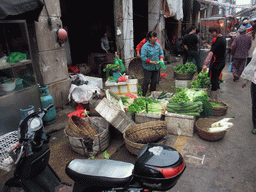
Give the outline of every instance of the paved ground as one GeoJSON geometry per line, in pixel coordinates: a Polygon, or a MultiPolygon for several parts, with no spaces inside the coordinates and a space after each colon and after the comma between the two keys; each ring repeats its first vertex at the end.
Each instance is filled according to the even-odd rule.
{"type": "MultiPolygon", "coordinates": [[[[218,118],[229,117],[234,117],[233,121],[234,127],[228,131],[224,139],[217,142],[210,142],[200,139],[196,133],[191,137],[179,137],[169,135],[167,144],[175,148],[182,153],[187,164],[187,168],[175,187],[169,191],[184,192],[252,192],[256,191],[256,148],[256,136],[250,133],[252,127],[251,114],[251,109],[250,90],[249,86],[243,89],[241,87],[241,82],[233,82],[231,73],[228,73],[228,64],[224,70],[224,82],[221,86],[222,92],[222,100],[229,105],[228,111],[226,115],[218,118]],[[205,157],[203,161],[198,159],[205,157]]],[[[50,164],[63,181],[72,182],[65,173],[65,165],[71,160],[75,158],[85,158],[80,155],[73,152],[62,130],[53,133],[50,143],[51,151],[51,155],[50,164]]],[[[130,162],[134,162],[136,157],[130,154],[125,147],[121,134],[112,127],[111,132],[112,137],[111,144],[107,150],[112,159],[120,160],[130,162]]],[[[167,66],[166,72],[168,76],[162,79],[157,89],[169,91],[171,86],[174,85],[172,75],[173,67],[179,63],[175,63],[167,66]]],[[[65,115],[74,109],[69,107],[60,113],[56,123],[46,128],[48,131],[65,127],[67,120],[65,115]]],[[[11,174],[6,175],[2,174],[0,187],[11,174]]],[[[102,154],[96,158],[103,158],[102,154]]]]}

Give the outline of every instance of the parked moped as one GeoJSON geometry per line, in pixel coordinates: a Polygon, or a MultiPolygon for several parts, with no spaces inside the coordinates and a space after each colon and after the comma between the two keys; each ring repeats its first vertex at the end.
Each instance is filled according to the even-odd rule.
{"type": "Polygon", "coordinates": [[[18,131],[19,144],[12,150],[13,154],[10,156],[14,157],[16,166],[13,178],[9,179],[5,184],[4,188],[4,192],[10,192],[14,188],[19,188],[26,192],[98,192],[149,192],[153,190],[162,191],[166,191],[172,188],[177,182],[180,177],[183,173],[186,167],[184,160],[181,154],[171,147],[152,143],[144,146],[138,154],[135,164],[113,160],[109,160],[75,159],[69,162],[66,167],[66,173],[74,182],[73,191],[67,183],[63,183],[49,164],[50,150],[48,145],[49,137],[44,133],[43,118],[52,105],[41,111],[31,114],[25,118],[19,126],[18,131]]]}

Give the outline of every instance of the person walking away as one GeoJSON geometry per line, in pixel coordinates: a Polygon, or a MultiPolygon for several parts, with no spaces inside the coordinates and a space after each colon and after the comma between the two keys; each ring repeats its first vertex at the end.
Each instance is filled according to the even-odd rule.
{"type": "Polygon", "coordinates": [[[242,25],[241,23],[240,28],[243,26],[247,27],[246,28],[246,33],[248,34],[251,30],[252,32],[253,28],[251,24],[249,24],[249,22],[246,18],[244,21],[243,19],[242,25]]]}
{"type": "Polygon", "coordinates": [[[212,44],[211,48],[204,62],[203,66],[202,71],[206,71],[209,64],[209,75],[211,78],[211,87],[210,98],[214,100],[219,100],[220,94],[219,78],[222,71],[225,66],[226,54],[226,41],[225,37],[222,36],[221,31],[220,25],[215,24],[209,28],[209,32],[210,32],[212,37],[217,39],[212,43],[212,44]]]}
{"type": "Polygon", "coordinates": [[[233,80],[234,82],[238,80],[239,80],[240,76],[244,69],[246,62],[246,60],[248,56],[248,52],[251,46],[252,41],[252,37],[247,35],[246,34],[246,28],[247,27],[243,26],[239,28],[238,31],[241,34],[236,37],[231,45],[231,52],[233,56],[232,72],[233,74],[234,79],[233,80]]]}
{"type": "Polygon", "coordinates": [[[252,109],[252,120],[253,124],[252,133],[255,134],[256,134],[256,49],[254,49],[252,59],[250,62],[246,67],[242,73],[241,76],[245,81],[246,82],[242,83],[242,88],[244,88],[250,80],[251,82],[251,91],[252,109]]]}
{"type": "Polygon", "coordinates": [[[248,55],[246,64],[247,66],[250,62],[252,58],[253,52],[256,46],[256,41],[255,37],[256,29],[256,24],[253,25],[253,30],[247,34],[252,36],[252,43],[251,47],[248,52],[248,55]]]}
{"type": "Polygon", "coordinates": [[[200,59],[198,50],[199,48],[199,43],[198,36],[194,33],[196,33],[196,28],[197,27],[193,26],[189,29],[189,34],[183,39],[183,43],[188,52],[188,62],[193,62],[193,59],[195,59],[195,63],[197,67],[197,72],[200,73],[202,69],[200,63],[200,59]]]}
{"type": "Polygon", "coordinates": [[[155,91],[156,91],[156,86],[159,82],[159,78],[160,64],[158,64],[159,59],[162,63],[163,62],[164,56],[164,54],[160,44],[156,42],[157,38],[157,33],[153,31],[149,31],[146,36],[147,42],[142,46],[141,53],[142,64],[143,68],[144,76],[144,81],[142,87],[142,96],[146,96],[149,84],[150,84],[150,92],[155,91]]]}

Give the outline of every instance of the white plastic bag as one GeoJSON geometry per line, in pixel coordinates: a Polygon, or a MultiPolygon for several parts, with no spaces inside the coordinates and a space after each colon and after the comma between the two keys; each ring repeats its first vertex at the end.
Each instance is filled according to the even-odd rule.
{"type": "Polygon", "coordinates": [[[245,68],[242,73],[241,76],[243,79],[251,81],[254,75],[254,73],[256,69],[256,49],[254,49],[253,54],[252,60],[250,62],[245,68]]]}
{"type": "Polygon", "coordinates": [[[92,97],[96,90],[98,94],[99,92],[100,94],[100,88],[96,87],[98,86],[88,85],[81,85],[79,86],[72,84],[69,91],[69,95],[68,97],[70,102],[72,98],[76,103],[80,103],[84,104],[88,103],[88,102],[92,97]]]}

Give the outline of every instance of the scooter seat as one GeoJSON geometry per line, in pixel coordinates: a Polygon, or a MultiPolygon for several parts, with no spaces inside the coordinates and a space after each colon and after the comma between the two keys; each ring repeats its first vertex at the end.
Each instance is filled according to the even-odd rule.
{"type": "Polygon", "coordinates": [[[95,160],[75,159],[70,162],[66,167],[66,172],[69,177],[76,182],[82,184],[83,186],[90,187],[94,186],[101,187],[118,187],[123,186],[129,182],[131,180],[134,167],[135,166],[131,163],[124,162],[112,160],[95,160]]]}

